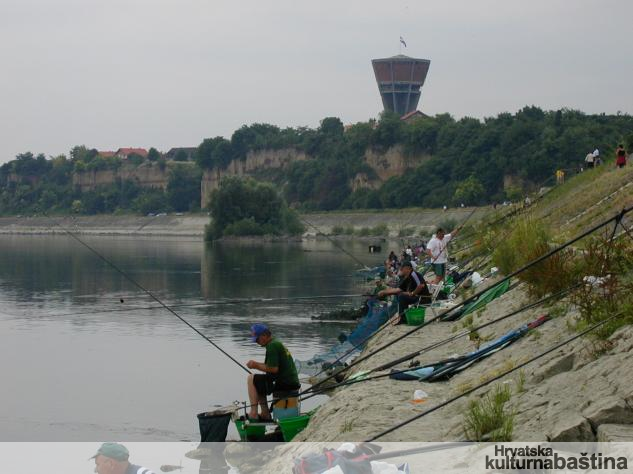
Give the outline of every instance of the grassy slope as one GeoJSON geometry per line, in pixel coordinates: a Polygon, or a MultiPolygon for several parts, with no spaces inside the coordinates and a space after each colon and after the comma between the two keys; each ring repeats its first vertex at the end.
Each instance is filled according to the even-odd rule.
{"type": "MultiPolygon", "coordinates": [[[[633,205],[633,183],[633,166],[628,166],[623,169],[616,169],[611,162],[596,169],[586,171],[568,180],[564,184],[557,186],[545,195],[535,208],[533,212],[534,217],[541,220],[550,227],[560,242],[576,235],[596,224],[613,216],[623,208],[633,205]]],[[[633,216],[626,216],[624,223],[633,222],[633,216]]]]}

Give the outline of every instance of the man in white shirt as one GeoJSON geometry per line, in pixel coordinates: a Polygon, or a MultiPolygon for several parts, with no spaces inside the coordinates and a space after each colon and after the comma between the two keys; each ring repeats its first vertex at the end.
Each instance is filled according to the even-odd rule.
{"type": "Polygon", "coordinates": [[[444,279],[446,271],[446,264],[448,261],[448,256],[447,247],[452,238],[456,236],[458,231],[457,229],[450,233],[446,234],[442,228],[438,228],[436,233],[428,243],[426,252],[432,260],[432,268],[436,276],[434,283],[437,284],[444,279]]]}

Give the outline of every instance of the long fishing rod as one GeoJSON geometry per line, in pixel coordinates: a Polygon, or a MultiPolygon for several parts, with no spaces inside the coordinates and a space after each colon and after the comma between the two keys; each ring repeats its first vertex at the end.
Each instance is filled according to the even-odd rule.
{"type": "MultiPolygon", "coordinates": [[[[419,350],[362,373],[363,378],[349,378],[341,382],[329,385],[318,390],[312,390],[309,388],[298,394],[300,401],[305,401],[316,396],[326,393],[338,388],[383,378],[389,377],[395,374],[405,373],[416,369],[412,367],[383,374],[380,374],[367,377],[366,376],[373,373],[388,369],[400,363],[405,362],[418,356],[475,333],[485,328],[542,305],[551,300],[559,298],[571,292],[584,284],[583,282],[579,282],[549,296],[540,299],[524,306],[505,315],[478,326],[429,345],[419,350]]],[[[447,361],[454,361],[457,359],[447,359],[447,361]]],[[[354,373],[349,377],[354,377],[354,373]]],[[[244,408],[250,408],[249,405],[244,408]]]]}
{"type": "Polygon", "coordinates": [[[163,308],[167,310],[217,349],[245,371],[251,375],[252,372],[205,335],[183,318],[175,311],[164,303],[149,290],[143,286],[112,262],[95,249],[86,243],[73,233],[60,224],[59,225],[61,229],[72,238],[92,252],[105,263],[114,269],[118,273],[135,286],[144,292],[160,305],[163,308]]]}
{"type": "MultiPolygon", "coordinates": [[[[348,370],[353,367],[420,330],[430,324],[443,318],[450,313],[477,299],[490,288],[486,288],[466,299],[454,307],[427,320],[422,324],[413,328],[400,336],[369,353],[356,359],[349,365],[330,375],[325,379],[314,385],[312,388],[319,386],[334,378],[342,372],[348,370]]],[[[624,209],[615,216],[594,226],[589,230],[584,232],[578,236],[555,248],[543,255],[535,259],[501,279],[495,284],[498,285],[505,282],[547,259],[551,256],[561,251],[569,246],[608,224],[615,219],[620,219],[627,213],[633,210],[633,207],[624,209]]]]}
{"type": "MultiPolygon", "coordinates": [[[[572,291],[584,283],[578,283],[561,291],[520,308],[505,315],[437,342],[418,350],[363,373],[363,378],[348,378],[348,380],[333,384],[317,391],[312,392],[307,396],[300,399],[304,401],[315,396],[341,387],[372,380],[388,377],[393,374],[404,373],[415,369],[410,367],[403,370],[366,377],[367,375],[384,370],[388,369],[394,366],[412,359],[418,356],[475,333],[487,327],[539,306],[549,301],[560,297],[572,291]]],[[[353,373],[350,377],[354,377],[353,373]]],[[[308,393],[307,389],[304,393],[308,393]]]]}
{"type": "MultiPolygon", "coordinates": [[[[314,377],[318,376],[327,371],[330,367],[334,366],[350,354],[364,345],[370,339],[378,334],[382,331],[391,326],[389,320],[375,332],[369,335],[351,348],[326,367],[322,368],[314,377]]],[[[441,250],[424,269],[420,273],[423,277],[442,253],[441,250]]],[[[319,382],[311,387],[307,391],[319,386],[325,381],[329,380],[338,374],[341,371],[331,375],[323,381],[319,382]]],[[[462,223],[457,229],[458,230],[462,228],[471,216],[475,213],[476,209],[473,209],[462,223]]]]}
{"type": "Polygon", "coordinates": [[[375,435],[365,442],[372,442],[406,425],[440,409],[458,400],[471,394],[477,390],[494,382],[501,379],[513,372],[520,369],[533,362],[587,334],[597,329],[610,321],[623,315],[623,313],[618,313],[596,324],[576,335],[552,347],[544,352],[533,357],[525,362],[518,365],[466,391],[412,417],[394,426],[375,435]]]}

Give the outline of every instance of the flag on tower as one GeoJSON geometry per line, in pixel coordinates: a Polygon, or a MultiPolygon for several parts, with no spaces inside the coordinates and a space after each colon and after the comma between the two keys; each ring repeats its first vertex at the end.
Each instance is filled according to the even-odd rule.
{"type": "Polygon", "coordinates": [[[407,46],[407,45],[405,41],[401,35],[400,37],[400,43],[402,43],[406,48],[407,46]]]}

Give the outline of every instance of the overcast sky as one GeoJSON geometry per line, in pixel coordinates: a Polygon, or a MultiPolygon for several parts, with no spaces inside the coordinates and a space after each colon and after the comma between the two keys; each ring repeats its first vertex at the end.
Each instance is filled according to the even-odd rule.
{"type": "Polygon", "coordinates": [[[633,2],[629,0],[430,0],[227,0],[0,0],[0,163],[24,151],[53,155],[66,152],[77,143],[106,151],[128,146],[153,147],[165,151],[174,146],[196,146],[206,137],[229,135],[243,124],[263,122],[284,126],[316,126],[324,116],[339,116],[345,124],[375,118],[382,108],[370,61],[399,53],[399,36],[403,36],[408,45],[401,53],[432,60],[419,107],[426,114],[449,113],[458,118],[466,115],[482,118],[534,104],[546,109],[572,108],[591,113],[633,113],[633,2]]]}

